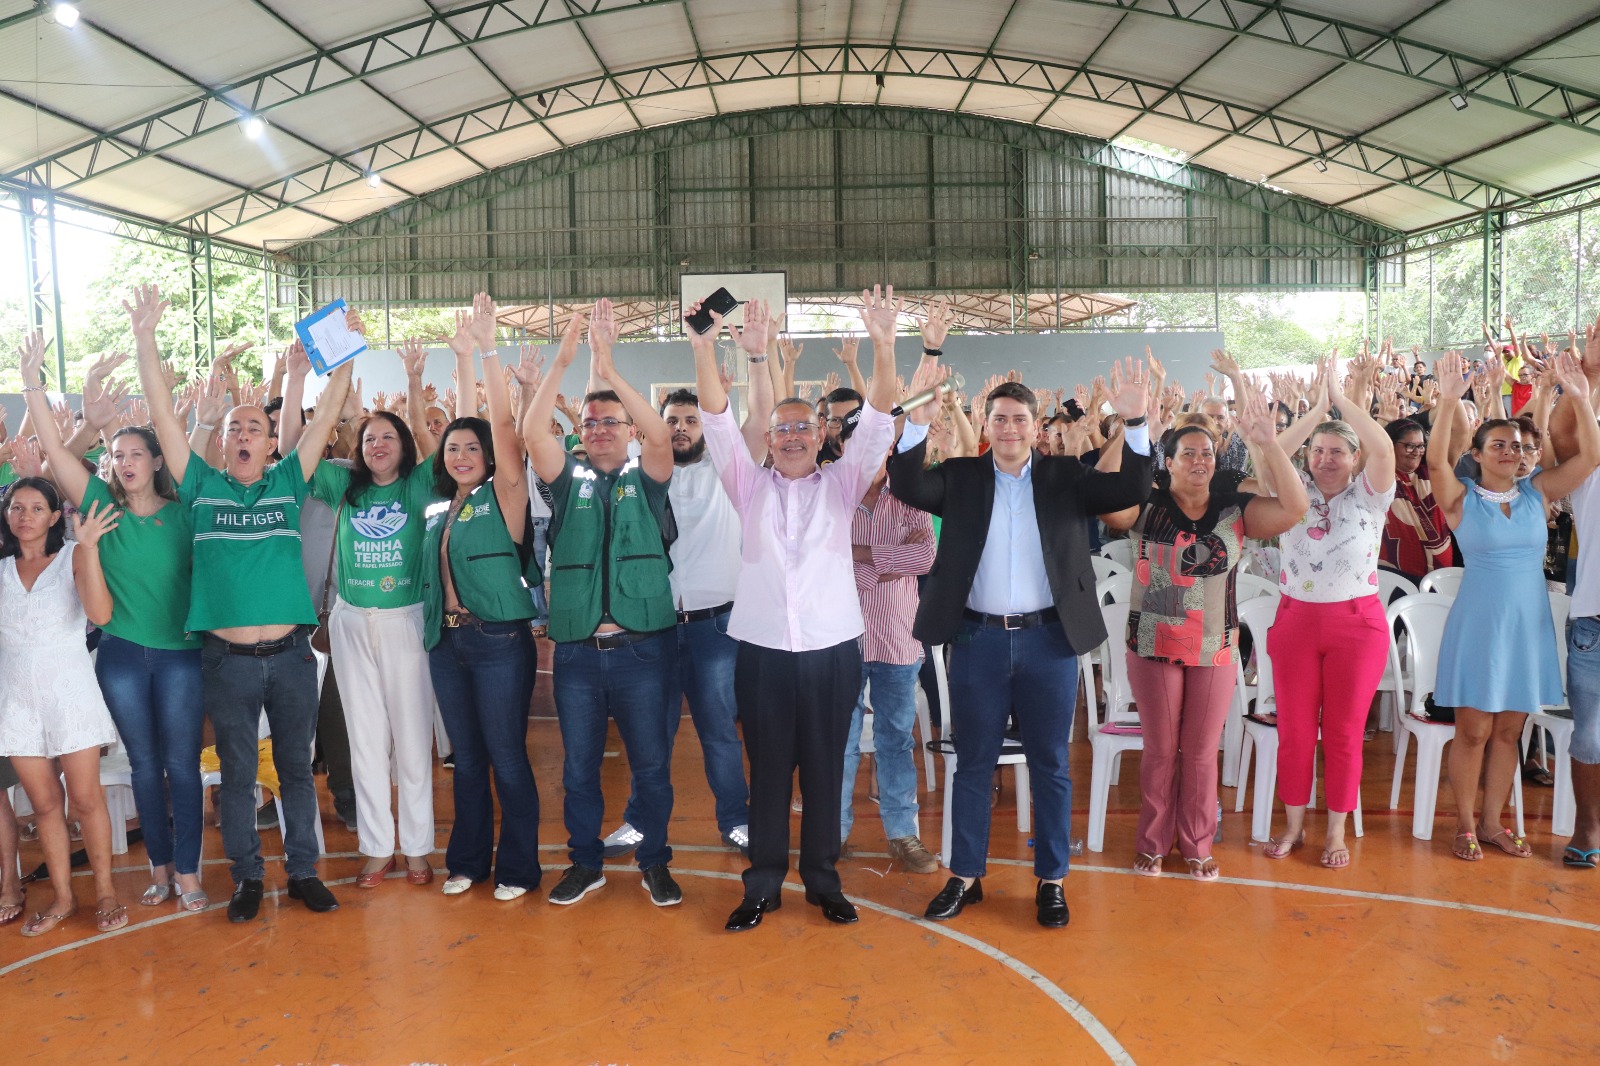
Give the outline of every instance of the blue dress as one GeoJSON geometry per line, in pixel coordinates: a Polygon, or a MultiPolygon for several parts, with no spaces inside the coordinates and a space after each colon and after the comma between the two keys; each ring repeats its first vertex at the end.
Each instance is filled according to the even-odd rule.
{"type": "Polygon", "coordinates": [[[1543,498],[1528,478],[1516,483],[1520,491],[1507,518],[1499,505],[1478,495],[1471,479],[1462,479],[1466,488],[1461,522],[1454,532],[1465,557],[1465,571],[1443,633],[1434,698],[1438,706],[1469,707],[1488,712],[1512,711],[1534,713],[1546,705],[1559,705],[1565,700],[1553,622],[1543,570],[1547,531],[1543,498]]]}

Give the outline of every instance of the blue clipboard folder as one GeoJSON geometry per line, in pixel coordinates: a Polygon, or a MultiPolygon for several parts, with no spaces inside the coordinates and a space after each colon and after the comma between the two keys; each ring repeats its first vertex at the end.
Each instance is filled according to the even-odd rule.
{"type": "Polygon", "coordinates": [[[295,324],[296,334],[306,351],[310,362],[317,374],[323,376],[367,349],[365,338],[361,334],[348,330],[344,324],[347,308],[346,300],[339,298],[295,324]]]}

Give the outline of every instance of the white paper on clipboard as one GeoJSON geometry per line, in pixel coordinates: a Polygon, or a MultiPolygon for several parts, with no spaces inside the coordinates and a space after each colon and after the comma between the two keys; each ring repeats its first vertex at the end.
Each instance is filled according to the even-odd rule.
{"type": "Polygon", "coordinates": [[[340,298],[295,324],[295,329],[314,370],[323,376],[367,349],[366,339],[359,333],[349,329],[345,323],[347,308],[346,302],[340,298]]]}

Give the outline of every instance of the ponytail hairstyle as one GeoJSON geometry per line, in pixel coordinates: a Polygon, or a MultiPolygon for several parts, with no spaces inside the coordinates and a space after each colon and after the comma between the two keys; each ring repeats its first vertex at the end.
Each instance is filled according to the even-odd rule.
{"type": "MultiPolygon", "coordinates": [[[[106,461],[110,463],[110,456],[115,450],[117,440],[130,435],[138,437],[145,446],[153,462],[152,489],[161,498],[171,501],[177,500],[176,487],[164,461],[164,455],[155,432],[149,426],[127,426],[114,433],[107,451],[106,461]],[[162,460],[160,467],[153,466],[156,459],[162,460]]],[[[114,476],[106,479],[109,492],[118,508],[125,510],[128,506],[126,491],[120,479],[114,476]]]]}

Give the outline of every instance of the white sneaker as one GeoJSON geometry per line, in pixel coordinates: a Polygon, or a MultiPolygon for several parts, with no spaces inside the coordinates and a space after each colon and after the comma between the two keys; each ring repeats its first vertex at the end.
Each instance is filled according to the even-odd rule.
{"type": "Polygon", "coordinates": [[[626,855],[635,850],[643,839],[643,834],[625,821],[614,831],[603,839],[603,855],[607,858],[614,858],[626,855]]]}
{"type": "Polygon", "coordinates": [[[749,834],[747,824],[734,827],[722,835],[724,843],[739,850],[748,856],[749,846],[749,834]]]}
{"type": "Polygon", "coordinates": [[[501,901],[511,901],[519,898],[527,893],[527,887],[499,884],[494,891],[494,899],[501,901]]]}

